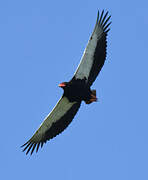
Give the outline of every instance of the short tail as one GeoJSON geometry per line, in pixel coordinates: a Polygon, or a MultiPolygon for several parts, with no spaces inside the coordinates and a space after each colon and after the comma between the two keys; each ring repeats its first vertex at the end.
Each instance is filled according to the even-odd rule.
{"type": "Polygon", "coordinates": [[[95,97],[96,95],[96,90],[91,90],[91,92],[95,97]]]}
{"type": "Polygon", "coordinates": [[[85,101],[86,104],[91,104],[89,103],[96,102],[97,101],[96,92],[96,90],[91,90],[91,96],[89,100],[85,101]]]}

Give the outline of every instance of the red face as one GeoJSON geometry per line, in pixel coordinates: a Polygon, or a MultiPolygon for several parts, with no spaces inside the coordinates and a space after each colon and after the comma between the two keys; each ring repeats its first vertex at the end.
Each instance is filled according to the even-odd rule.
{"type": "Polygon", "coordinates": [[[66,82],[62,82],[64,83],[60,83],[58,86],[62,88],[66,87],[66,82]]]}

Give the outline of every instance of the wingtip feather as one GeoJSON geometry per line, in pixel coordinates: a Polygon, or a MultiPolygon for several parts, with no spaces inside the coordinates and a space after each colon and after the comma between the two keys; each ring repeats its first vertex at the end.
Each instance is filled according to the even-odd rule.
{"type": "Polygon", "coordinates": [[[20,146],[20,148],[22,148],[26,145],[27,145],[29,141],[27,141],[27,142],[20,146]]]}
{"type": "Polygon", "coordinates": [[[101,21],[104,13],[104,9],[103,9],[98,23],[99,25],[101,21]]]}
{"type": "Polygon", "coordinates": [[[97,25],[99,18],[99,10],[98,10],[96,23],[97,25]]]}
{"type": "Polygon", "coordinates": [[[100,23],[102,26],[109,12],[107,11],[104,16],[101,23],[100,23]]]}
{"type": "Polygon", "coordinates": [[[31,156],[34,151],[37,144],[35,143],[33,146],[32,150],[31,151],[31,156]]]}
{"type": "Polygon", "coordinates": [[[22,151],[23,152],[30,146],[31,142],[30,143],[28,142],[22,151]]]}
{"type": "Polygon", "coordinates": [[[110,25],[111,23],[112,22],[108,23],[104,28],[104,31],[107,33],[109,29],[107,29],[110,25]]]}
{"type": "MultiPolygon", "coordinates": [[[[97,16],[97,24],[101,26],[99,27],[102,27],[103,30],[106,34],[110,29],[111,28],[107,29],[110,25],[112,23],[110,22],[109,21],[111,17],[111,16],[112,15],[108,16],[109,12],[107,11],[104,16],[104,12],[106,11],[102,10],[100,18],[98,14],[97,16]]],[[[99,10],[98,13],[99,15],[99,10]]]]}
{"type": "Polygon", "coordinates": [[[36,149],[36,152],[37,154],[40,144],[39,142],[36,149]]]}
{"type": "Polygon", "coordinates": [[[43,142],[41,142],[41,149],[43,146],[43,142]]]}
{"type": "Polygon", "coordinates": [[[23,152],[27,151],[26,152],[26,156],[30,151],[30,155],[32,155],[36,147],[36,151],[37,153],[40,145],[40,143],[35,143],[30,140],[28,141],[20,147],[23,148],[22,151],[23,152]]]}

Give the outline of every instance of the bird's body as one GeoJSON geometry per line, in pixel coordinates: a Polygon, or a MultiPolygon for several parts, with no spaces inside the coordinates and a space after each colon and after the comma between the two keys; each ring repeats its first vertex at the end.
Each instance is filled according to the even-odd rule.
{"type": "Polygon", "coordinates": [[[65,85],[65,87],[63,87],[64,91],[63,97],[64,96],[66,96],[70,102],[74,102],[75,101],[79,102],[84,101],[89,101],[91,99],[91,95],[92,93],[90,88],[87,84],[86,82],[86,78],[82,79],[74,79],[76,78],[72,79],[70,82],[66,82],[65,85]]]}
{"type": "Polygon", "coordinates": [[[80,107],[82,100],[87,104],[97,101],[96,90],[91,90],[90,88],[92,84],[95,80],[104,64],[106,58],[106,54],[107,40],[106,41],[107,34],[110,29],[108,28],[111,23],[112,22],[108,22],[111,16],[107,17],[108,11],[104,16],[104,9],[99,18],[99,12],[94,30],[89,40],[79,65],[72,79],[68,82],[59,83],[59,87],[63,88],[64,92],[61,98],[53,109],[45,119],[29,141],[28,141],[21,147],[24,147],[23,151],[27,150],[26,155],[31,151],[31,155],[36,147],[36,153],[41,145],[41,148],[46,141],[51,139],[60,133],[70,124],[74,117],[80,107]]]}

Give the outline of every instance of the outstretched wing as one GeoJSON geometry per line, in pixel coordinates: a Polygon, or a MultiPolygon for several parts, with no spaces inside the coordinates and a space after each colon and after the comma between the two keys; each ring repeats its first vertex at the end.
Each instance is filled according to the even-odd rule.
{"type": "Polygon", "coordinates": [[[74,117],[78,110],[80,106],[81,102],[70,102],[66,96],[62,97],[56,105],[51,112],[45,119],[38,129],[29,141],[28,141],[22,146],[20,147],[24,147],[23,151],[24,151],[26,150],[26,154],[28,154],[30,150],[32,155],[33,151],[34,153],[35,147],[37,152],[40,146],[42,147],[45,142],[46,144],[46,141],[51,139],[63,131],[70,123],[74,117]]]}
{"type": "Polygon", "coordinates": [[[108,16],[108,11],[104,16],[104,10],[103,10],[100,17],[99,16],[99,11],[95,27],[93,32],[89,40],[86,48],[83,55],[79,65],[74,75],[74,78],[77,79],[86,79],[89,86],[93,85],[92,84],[95,80],[101,69],[104,64],[106,56],[106,52],[107,42],[106,40],[107,34],[110,29],[108,28],[111,23],[109,20],[111,16],[108,16]]]}

